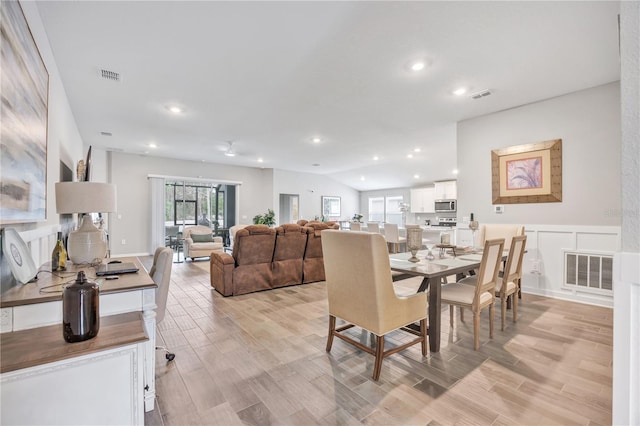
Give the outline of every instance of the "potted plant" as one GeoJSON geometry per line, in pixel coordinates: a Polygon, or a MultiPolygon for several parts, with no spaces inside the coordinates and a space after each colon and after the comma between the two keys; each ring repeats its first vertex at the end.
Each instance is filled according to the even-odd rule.
{"type": "Polygon", "coordinates": [[[353,222],[357,222],[360,223],[363,216],[363,215],[357,213],[353,216],[352,220],[353,222]]]}
{"type": "Polygon", "coordinates": [[[275,225],[275,214],[273,210],[272,209],[268,209],[267,213],[263,215],[259,214],[255,216],[254,215],[253,222],[255,224],[262,224],[271,227],[275,225]]]}

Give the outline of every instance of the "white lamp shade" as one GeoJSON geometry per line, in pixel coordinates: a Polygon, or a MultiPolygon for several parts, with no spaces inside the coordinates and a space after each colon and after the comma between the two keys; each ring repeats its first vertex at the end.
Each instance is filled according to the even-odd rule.
{"type": "Polygon", "coordinates": [[[112,184],[96,182],[59,182],[55,184],[56,200],[56,209],[58,214],[83,213],[104,213],[116,211],[116,186],[112,184]]]}

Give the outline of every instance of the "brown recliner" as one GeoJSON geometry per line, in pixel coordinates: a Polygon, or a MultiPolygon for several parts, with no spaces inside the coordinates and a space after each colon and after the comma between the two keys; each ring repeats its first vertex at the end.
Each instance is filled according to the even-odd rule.
{"type": "Polygon", "coordinates": [[[272,287],[279,287],[302,283],[303,273],[303,259],[307,242],[307,234],[311,229],[294,224],[285,224],[275,229],[277,233],[272,265],[273,277],[272,287]]]}
{"type": "Polygon", "coordinates": [[[272,288],[273,275],[271,264],[274,252],[276,236],[276,230],[264,225],[250,225],[236,232],[232,255],[225,253],[212,253],[210,265],[211,285],[224,296],[238,295],[272,288]]]}
{"type": "Polygon", "coordinates": [[[303,283],[307,283],[325,280],[325,276],[321,237],[321,231],[329,229],[339,229],[339,225],[336,223],[329,224],[321,222],[311,221],[305,227],[309,228],[308,234],[307,245],[305,252],[303,264],[303,283]]]}

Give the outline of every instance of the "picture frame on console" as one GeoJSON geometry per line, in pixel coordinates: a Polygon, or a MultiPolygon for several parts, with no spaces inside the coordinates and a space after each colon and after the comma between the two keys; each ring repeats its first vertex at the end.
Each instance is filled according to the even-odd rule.
{"type": "Polygon", "coordinates": [[[562,202],[562,139],[556,139],[542,142],[509,147],[492,151],[492,204],[509,204],[532,203],[562,202]]]}

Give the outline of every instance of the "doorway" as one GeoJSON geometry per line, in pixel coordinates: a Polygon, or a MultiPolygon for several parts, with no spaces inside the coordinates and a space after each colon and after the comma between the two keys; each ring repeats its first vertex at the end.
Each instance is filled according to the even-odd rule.
{"type": "Polygon", "coordinates": [[[300,219],[299,214],[299,194],[279,194],[279,224],[292,223],[296,223],[300,219]]]}

